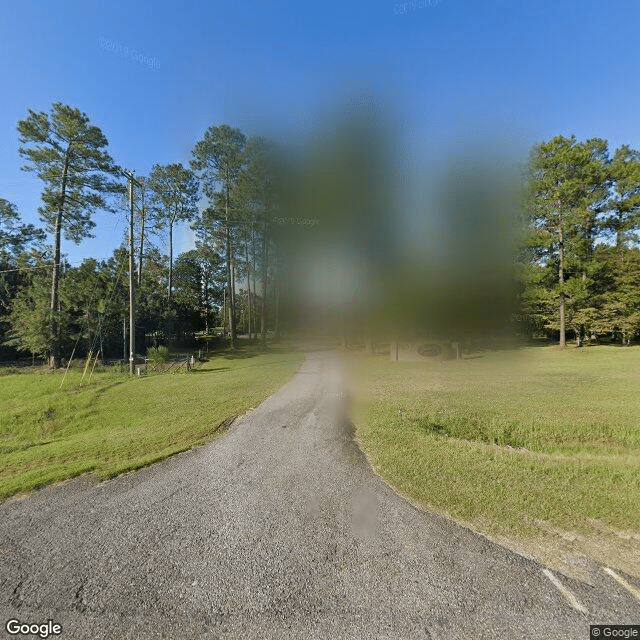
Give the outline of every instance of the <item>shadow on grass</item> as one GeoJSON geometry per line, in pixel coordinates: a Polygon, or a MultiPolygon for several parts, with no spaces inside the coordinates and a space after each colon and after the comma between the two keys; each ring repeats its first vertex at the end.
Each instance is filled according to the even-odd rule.
{"type": "MultiPolygon", "coordinates": [[[[134,376],[129,376],[122,379],[109,382],[103,386],[101,386],[95,390],[94,397],[95,399],[104,393],[116,387],[124,384],[134,379],[134,376]]],[[[82,390],[83,388],[79,383],[78,385],[77,390],[82,390]]]]}
{"type": "Polygon", "coordinates": [[[252,350],[248,351],[243,349],[229,350],[224,351],[219,354],[219,358],[220,357],[231,360],[246,359],[256,357],[261,353],[252,350]]]}
{"type": "Polygon", "coordinates": [[[264,347],[260,345],[253,345],[249,346],[241,345],[234,350],[226,349],[214,354],[209,354],[215,357],[220,357],[231,360],[239,360],[253,358],[264,355],[270,355],[288,353],[294,351],[291,347],[285,346],[271,346],[264,347]]]}
{"type": "Polygon", "coordinates": [[[231,369],[231,367],[217,367],[215,368],[209,368],[193,369],[188,373],[193,374],[200,374],[209,373],[213,372],[226,371],[231,369]]]}

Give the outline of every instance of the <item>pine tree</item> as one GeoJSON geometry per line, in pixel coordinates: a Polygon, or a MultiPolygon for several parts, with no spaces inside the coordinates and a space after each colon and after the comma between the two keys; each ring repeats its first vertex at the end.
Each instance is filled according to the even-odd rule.
{"type": "Polygon", "coordinates": [[[192,221],[198,214],[197,202],[198,196],[198,183],[194,173],[179,163],[164,165],[154,165],[145,184],[149,192],[154,225],[158,230],[167,229],[169,268],[167,298],[170,303],[172,298],[173,278],[173,235],[175,224],[181,221],[192,221]]]}
{"type": "Polygon", "coordinates": [[[558,136],[537,146],[531,152],[529,164],[528,189],[530,223],[538,238],[539,265],[545,270],[555,270],[555,281],[551,289],[557,301],[557,320],[550,321],[548,326],[559,330],[559,343],[562,348],[566,345],[567,312],[567,300],[573,301],[586,295],[583,284],[571,278],[584,280],[588,259],[592,252],[598,204],[602,201],[606,185],[606,175],[603,168],[606,155],[606,142],[597,139],[579,143],[573,135],[569,138],[558,136]]]}
{"type": "Polygon", "coordinates": [[[235,325],[234,280],[232,273],[233,246],[232,239],[233,205],[231,201],[231,193],[243,167],[246,138],[240,130],[225,124],[218,127],[212,126],[206,130],[202,139],[196,143],[192,152],[191,167],[197,171],[202,183],[204,195],[209,199],[211,212],[216,211],[220,197],[224,200],[224,224],[225,259],[227,276],[229,331],[230,329],[231,348],[235,348],[236,329],[235,325]]]}
{"type": "Polygon", "coordinates": [[[88,116],[77,109],[58,102],[53,104],[49,113],[30,110],[28,117],[17,124],[21,146],[18,151],[28,161],[23,170],[34,172],[45,184],[42,194],[43,205],[39,209],[40,217],[53,237],[54,254],[51,281],[50,310],[50,364],[54,369],[60,365],[60,328],[59,295],[61,236],[78,244],[83,239],[91,236],[91,230],[95,225],[90,216],[98,209],[108,209],[104,194],[122,191],[122,186],[112,180],[120,171],[106,150],[108,143],[106,138],[98,127],[90,124],[88,116]]]}

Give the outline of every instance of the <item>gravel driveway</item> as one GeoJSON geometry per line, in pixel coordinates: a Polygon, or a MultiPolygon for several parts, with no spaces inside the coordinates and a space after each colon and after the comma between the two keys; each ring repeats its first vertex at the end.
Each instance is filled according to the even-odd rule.
{"type": "Polygon", "coordinates": [[[456,639],[589,638],[589,623],[640,623],[640,604],[627,589],[603,574],[602,584],[592,586],[553,574],[566,593],[533,561],[506,550],[441,517],[420,512],[396,495],[371,469],[353,439],[346,413],[347,400],[339,367],[330,356],[312,352],[295,378],[215,442],[98,485],[87,476],[0,504],[0,615],[4,637],[13,637],[5,629],[5,620],[40,624],[50,619],[63,627],[61,637],[75,640],[168,638],[182,640],[204,638],[277,639],[456,639]]]}

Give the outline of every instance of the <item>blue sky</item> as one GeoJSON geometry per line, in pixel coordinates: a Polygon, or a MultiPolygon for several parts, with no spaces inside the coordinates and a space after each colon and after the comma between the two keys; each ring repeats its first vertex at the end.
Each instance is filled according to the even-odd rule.
{"type": "MultiPolygon", "coordinates": [[[[390,110],[411,171],[419,172],[422,163],[436,162],[442,151],[473,134],[488,133],[509,139],[524,152],[533,143],[558,134],[608,138],[612,149],[625,142],[639,149],[640,70],[640,4],[635,0],[412,0],[406,3],[392,0],[300,2],[287,1],[137,2],[68,1],[63,3],[25,1],[3,4],[0,26],[0,196],[16,203],[25,221],[36,222],[42,184],[33,175],[21,171],[16,124],[30,109],[47,110],[55,100],[80,108],[106,135],[115,161],[140,175],[148,172],[154,163],[188,162],[191,148],[209,125],[227,123],[249,134],[303,135],[321,125],[336,104],[366,89],[390,110]]],[[[62,247],[73,263],[87,256],[106,258],[121,241],[125,227],[123,215],[97,214],[96,238],[77,246],[65,241],[62,247]]],[[[180,231],[178,248],[189,247],[189,233],[180,231]]]]}

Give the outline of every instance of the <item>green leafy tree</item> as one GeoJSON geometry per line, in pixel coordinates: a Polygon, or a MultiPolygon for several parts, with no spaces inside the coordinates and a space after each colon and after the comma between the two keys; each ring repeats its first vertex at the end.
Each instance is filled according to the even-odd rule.
{"type": "Polygon", "coordinates": [[[98,127],[91,124],[87,115],[75,108],[56,102],[48,113],[29,110],[29,116],[18,123],[21,156],[28,162],[22,169],[35,173],[45,184],[42,196],[43,205],[38,210],[48,232],[53,235],[53,261],[50,303],[50,336],[51,346],[50,365],[55,368],[59,366],[60,356],[59,288],[61,244],[61,236],[76,243],[90,236],[94,224],[91,216],[98,209],[109,209],[104,195],[121,191],[123,187],[112,179],[121,172],[106,150],[109,142],[98,127]]]}
{"type": "Polygon", "coordinates": [[[213,219],[213,212],[209,209],[205,209],[200,217],[192,226],[196,237],[195,241],[198,258],[202,266],[204,280],[203,287],[205,294],[204,302],[205,306],[205,329],[207,333],[217,322],[224,326],[226,316],[224,312],[225,294],[225,285],[227,277],[224,246],[224,237],[216,230],[217,220],[213,219]]]}
{"type": "Polygon", "coordinates": [[[147,247],[144,258],[145,264],[140,285],[136,290],[136,306],[137,318],[136,325],[139,330],[147,335],[153,336],[154,346],[157,346],[157,341],[165,335],[167,327],[171,325],[175,317],[175,310],[169,302],[166,295],[165,284],[167,280],[169,267],[167,258],[155,247],[147,247]]]}
{"type": "Polygon", "coordinates": [[[636,248],[618,247],[601,243],[596,249],[597,258],[601,267],[596,279],[598,290],[590,299],[589,304],[582,309],[577,314],[587,330],[589,337],[605,336],[611,340],[619,341],[627,346],[637,334],[640,327],[640,288],[637,281],[640,276],[640,251],[636,248]]]}
{"type": "Polygon", "coordinates": [[[22,224],[16,205],[0,197],[0,343],[4,342],[6,333],[9,328],[7,315],[10,310],[11,302],[21,287],[26,286],[29,281],[29,275],[34,268],[39,268],[35,265],[45,254],[43,243],[46,237],[43,231],[30,224],[22,224]]]}
{"type": "MultiPolygon", "coordinates": [[[[51,357],[52,343],[50,338],[52,318],[52,313],[49,302],[50,284],[50,278],[48,270],[34,270],[29,277],[29,281],[24,283],[11,303],[11,310],[8,317],[10,326],[5,344],[19,351],[28,351],[34,356],[40,356],[48,359],[51,357]]],[[[59,343],[67,339],[70,321],[68,310],[64,309],[58,312],[56,320],[59,343]]]]}
{"type": "Polygon", "coordinates": [[[178,309],[179,316],[185,325],[191,325],[193,330],[205,330],[207,334],[212,325],[214,305],[220,301],[221,289],[224,285],[216,275],[219,270],[220,258],[202,248],[197,248],[179,255],[175,265],[175,303],[178,309]]]}
{"type": "Polygon", "coordinates": [[[154,223],[157,229],[166,229],[168,241],[168,251],[169,265],[167,299],[171,301],[173,293],[173,235],[175,224],[181,221],[190,221],[198,216],[198,182],[193,172],[179,163],[164,165],[154,165],[148,179],[145,183],[150,195],[151,207],[154,223]]]}
{"type": "Polygon", "coordinates": [[[604,227],[614,235],[616,247],[620,251],[627,246],[629,241],[637,241],[637,235],[640,213],[640,152],[632,149],[626,144],[617,149],[611,161],[609,169],[612,182],[611,195],[607,203],[604,227]]]}
{"type": "MultiPolygon", "coordinates": [[[[191,166],[198,174],[201,180],[204,194],[209,200],[212,213],[217,212],[221,198],[224,206],[224,218],[222,222],[224,235],[227,278],[229,327],[231,340],[231,347],[235,349],[235,315],[234,284],[232,276],[232,258],[233,254],[232,239],[232,219],[233,205],[231,201],[231,193],[240,175],[245,159],[244,153],[246,138],[240,130],[225,124],[218,127],[212,126],[206,130],[202,139],[196,143],[192,152],[191,166]]],[[[217,215],[210,216],[215,219],[217,215]]]]}
{"type": "MultiPolygon", "coordinates": [[[[122,246],[115,249],[111,257],[101,263],[99,267],[99,276],[101,283],[91,313],[97,312],[100,320],[98,337],[104,355],[121,356],[126,360],[128,356],[128,341],[127,337],[128,325],[129,290],[128,283],[128,249],[122,246]]],[[[137,287],[136,295],[140,294],[137,287]]]]}
{"type": "MultiPolygon", "coordinates": [[[[538,238],[539,264],[556,275],[553,291],[558,303],[557,320],[550,321],[548,327],[559,330],[559,341],[561,348],[566,345],[567,311],[567,300],[575,302],[586,297],[586,283],[568,282],[570,278],[579,277],[586,281],[586,268],[592,252],[595,235],[597,211],[606,191],[606,175],[604,163],[606,155],[606,142],[596,139],[580,143],[574,137],[558,136],[533,148],[529,162],[528,188],[530,223],[538,238]]],[[[572,311],[576,311],[580,306],[574,303],[572,311]]]]}
{"type": "Polygon", "coordinates": [[[21,219],[17,209],[14,204],[0,197],[0,263],[4,266],[10,264],[19,254],[23,252],[31,245],[42,243],[46,237],[45,232],[31,224],[21,224],[21,219]]]}
{"type": "MultiPolygon", "coordinates": [[[[111,279],[112,275],[108,265],[89,257],[78,266],[67,270],[62,280],[60,293],[62,305],[68,312],[70,322],[68,340],[78,345],[79,352],[87,353],[91,350],[95,355],[99,351],[104,354],[105,342],[111,343],[119,326],[117,319],[120,314],[120,305],[114,303],[114,287],[119,292],[124,288],[116,277],[115,282],[111,279]]],[[[67,350],[72,346],[68,344],[67,350]]]]}
{"type": "Polygon", "coordinates": [[[276,149],[273,143],[262,137],[250,138],[245,148],[245,160],[234,191],[240,217],[244,223],[241,227],[239,240],[244,249],[243,259],[245,266],[246,290],[243,313],[246,320],[246,328],[250,334],[252,327],[252,317],[257,296],[255,281],[255,275],[260,269],[260,279],[262,287],[260,306],[260,329],[262,345],[266,345],[267,316],[267,291],[269,276],[271,236],[270,232],[270,220],[274,215],[277,206],[278,194],[276,163],[276,149]],[[254,275],[254,287],[250,280],[254,275]],[[261,248],[256,252],[256,244],[261,248]]]}

